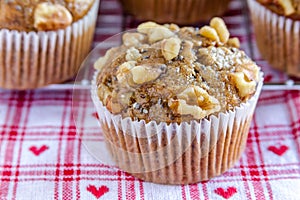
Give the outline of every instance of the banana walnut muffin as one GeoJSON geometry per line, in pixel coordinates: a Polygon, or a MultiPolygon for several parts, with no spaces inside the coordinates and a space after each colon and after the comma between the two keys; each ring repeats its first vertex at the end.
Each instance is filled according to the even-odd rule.
{"type": "Polygon", "coordinates": [[[17,89],[21,90],[28,89],[33,89],[49,85],[66,81],[74,77],[78,70],[82,62],[89,53],[94,33],[95,26],[98,14],[99,0],[0,0],[0,87],[7,89],[17,89]]]}
{"type": "Polygon", "coordinates": [[[265,6],[272,11],[284,16],[289,16],[287,17],[295,19],[299,20],[300,18],[300,1],[298,0],[256,0],[260,3],[265,6]]]}
{"type": "Polygon", "coordinates": [[[135,120],[174,122],[189,121],[193,119],[201,119],[211,115],[230,110],[248,100],[255,92],[257,83],[259,79],[258,75],[259,69],[255,63],[242,51],[238,49],[239,43],[238,38],[229,38],[229,33],[223,21],[219,18],[214,18],[209,26],[205,26],[200,29],[189,27],[180,28],[174,24],[159,25],[153,22],[147,22],[140,25],[137,29],[137,33],[124,33],[123,38],[123,45],[112,49],[102,58],[96,62],[95,67],[101,70],[97,82],[99,98],[113,114],[120,114],[124,117],[129,117],[135,120]]]}
{"type": "MultiPolygon", "coordinates": [[[[231,167],[239,158],[245,146],[248,133],[253,114],[262,85],[262,78],[259,67],[239,48],[239,39],[231,38],[228,30],[222,18],[212,18],[210,25],[199,28],[187,27],[180,28],[174,24],[159,25],[153,22],[145,22],[138,26],[136,32],[128,32],[123,34],[123,42],[121,46],[112,48],[102,57],[95,62],[96,71],[92,84],[92,98],[97,111],[108,151],[119,168],[143,180],[164,184],[185,184],[194,183],[220,175],[231,167]]],[[[96,155],[104,152],[93,152],[96,155]]]]}
{"type": "Polygon", "coordinates": [[[11,30],[26,31],[45,31],[61,29],[65,28],[71,24],[77,21],[87,14],[94,2],[94,0],[28,0],[5,0],[0,2],[0,28],[6,28],[11,30]]]}
{"type": "Polygon", "coordinates": [[[300,0],[248,0],[248,3],[253,25],[254,29],[255,37],[258,48],[262,56],[273,68],[281,71],[292,77],[300,77],[300,51],[299,47],[300,43],[300,0]]]}

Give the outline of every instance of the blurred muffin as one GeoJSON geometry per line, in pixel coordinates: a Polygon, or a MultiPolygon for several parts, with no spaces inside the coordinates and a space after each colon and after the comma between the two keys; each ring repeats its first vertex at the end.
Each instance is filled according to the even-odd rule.
{"type": "Polygon", "coordinates": [[[254,27],[254,31],[258,48],[263,58],[267,60],[274,68],[287,73],[288,75],[293,76],[300,77],[300,48],[299,50],[300,40],[300,2],[295,0],[248,0],[248,4],[250,9],[252,21],[254,27]]]}
{"type": "Polygon", "coordinates": [[[214,16],[218,16],[223,14],[227,10],[230,0],[182,0],[178,1],[168,0],[157,1],[153,0],[147,0],[143,1],[135,0],[120,0],[123,7],[124,13],[132,15],[139,20],[150,20],[155,21],[161,23],[170,23],[170,22],[184,25],[185,24],[193,24],[197,22],[204,21],[208,20],[214,16]]]}
{"type": "Polygon", "coordinates": [[[28,89],[41,87],[49,84],[62,82],[73,77],[79,68],[81,63],[88,53],[93,37],[99,1],[97,0],[63,0],[65,1],[56,0],[52,1],[48,0],[26,1],[11,0],[9,1],[1,1],[0,8],[0,87],[8,89],[28,89]]]}
{"type": "Polygon", "coordinates": [[[239,158],[245,146],[251,120],[262,85],[262,79],[259,67],[239,49],[239,42],[237,38],[229,38],[229,33],[226,26],[221,18],[213,18],[209,26],[205,26],[200,29],[189,27],[180,28],[174,24],[161,25],[151,22],[147,22],[139,25],[136,32],[124,33],[123,38],[123,45],[111,49],[94,64],[98,70],[92,84],[92,97],[98,113],[107,145],[117,166],[139,178],[151,182],[167,184],[188,184],[210,179],[221,174],[232,166],[239,158]]]}

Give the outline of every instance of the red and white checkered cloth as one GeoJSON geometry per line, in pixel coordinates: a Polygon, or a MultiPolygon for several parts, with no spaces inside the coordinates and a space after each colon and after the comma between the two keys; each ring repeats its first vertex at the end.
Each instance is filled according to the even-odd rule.
{"type": "MultiPolygon", "coordinates": [[[[110,200],[119,199],[150,199],[157,200],[174,199],[196,199],[300,199],[300,91],[279,91],[271,92],[263,91],[258,103],[249,135],[245,152],[239,162],[230,170],[221,176],[202,183],[184,186],[168,186],[149,183],[141,181],[124,172],[107,165],[102,164],[91,156],[83,144],[80,133],[88,133],[89,138],[84,139],[102,142],[103,138],[99,134],[99,129],[93,105],[90,99],[89,92],[84,90],[77,97],[73,105],[73,90],[38,90],[34,91],[0,91],[0,199],[15,199],[19,200],[50,199],[106,199],[110,200]],[[77,118],[83,120],[81,124],[75,124],[73,116],[75,109],[77,118]]],[[[94,44],[122,30],[122,19],[120,8],[117,2],[113,0],[102,0],[101,11],[94,44]]],[[[231,5],[231,10],[226,14],[225,19],[234,35],[241,39],[243,48],[250,54],[252,48],[247,41],[252,41],[252,34],[248,35],[246,20],[241,10],[243,1],[234,0],[231,5]]],[[[257,53],[254,42],[252,42],[253,47],[252,56],[263,68],[269,81],[282,80],[285,76],[270,69],[257,53]]]]}

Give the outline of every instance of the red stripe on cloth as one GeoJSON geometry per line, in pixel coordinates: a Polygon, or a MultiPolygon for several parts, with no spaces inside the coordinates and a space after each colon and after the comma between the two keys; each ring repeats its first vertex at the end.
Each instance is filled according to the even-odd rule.
{"type": "Polygon", "coordinates": [[[139,180],[139,186],[140,196],[140,200],[144,200],[145,199],[144,194],[144,188],[143,181],[139,180]]]}
{"type": "MultiPolygon", "coordinates": [[[[3,177],[4,173],[10,174],[12,173],[10,164],[12,163],[13,157],[14,154],[12,152],[14,148],[14,143],[10,142],[8,142],[6,146],[5,152],[4,162],[4,166],[6,165],[5,169],[7,170],[5,171],[3,171],[1,177],[3,177]]],[[[11,100],[14,98],[15,93],[11,93],[11,95],[8,102],[9,102],[8,107],[8,108],[6,113],[5,122],[3,123],[8,124],[9,120],[11,117],[12,112],[14,105],[14,101],[11,100]]],[[[5,183],[5,181],[1,179],[0,185],[1,187],[1,196],[5,197],[8,195],[9,189],[9,181],[8,183],[5,183]]],[[[3,131],[1,141],[4,141],[4,136],[8,136],[9,132],[7,132],[3,131]]],[[[10,179],[11,178],[8,178],[8,182],[10,179]]]]}
{"type": "MultiPolygon", "coordinates": [[[[64,134],[65,128],[64,126],[67,115],[68,107],[70,105],[69,102],[72,97],[70,91],[66,91],[64,104],[63,105],[63,109],[62,118],[61,120],[63,125],[61,126],[61,130],[59,134],[58,148],[57,159],[57,163],[62,163],[61,159],[62,143],[62,138],[64,134]]],[[[60,165],[57,165],[56,168],[55,178],[54,193],[54,198],[55,200],[59,200],[59,187],[60,181],[59,183],[60,175],[60,165]]]]}
{"type": "Polygon", "coordinates": [[[122,172],[119,170],[118,169],[117,175],[118,175],[117,179],[118,183],[118,200],[124,199],[122,197],[122,172]]]}
{"type": "MultiPolygon", "coordinates": [[[[83,107],[83,113],[86,113],[87,105],[87,98],[89,98],[89,92],[86,92],[83,96],[84,100],[79,102],[76,100],[76,96],[78,91],[73,91],[72,108],[72,114],[74,122],[75,122],[75,126],[77,125],[76,123],[78,123],[84,124],[85,117],[82,117],[80,121],[80,122],[79,121],[78,117],[79,117],[78,109],[74,108],[78,105],[83,107]]],[[[83,133],[83,127],[81,127],[80,130],[75,130],[78,135],[78,139],[79,139],[77,147],[78,151],[77,157],[77,161],[79,162],[81,157],[81,141],[82,143],[81,137],[83,133]]],[[[78,178],[76,180],[76,199],[80,199],[81,194],[80,193],[80,178],[78,178]]],[[[78,168],[79,168],[77,175],[78,177],[80,176],[82,171],[80,170],[81,166],[81,164],[78,164],[78,168]]]]}
{"type": "Polygon", "coordinates": [[[182,199],[185,200],[186,200],[186,194],[185,187],[183,184],[181,187],[182,199]]]}
{"type": "Polygon", "coordinates": [[[292,133],[294,136],[294,141],[297,148],[296,149],[298,153],[298,157],[300,160],[300,146],[298,138],[300,133],[300,100],[299,95],[300,97],[300,92],[291,92],[293,93],[288,93],[290,94],[286,96],[286,102],[290,102],[288,103],[288,107],[292,122],[291,126],[292,128],[292,133]],[[296,112],[295,110],[296,108],[296,112]],[[296,115],[298,116],[295,116],[296,115]]]}
{"type": "MultiPolygon", "coordinates": [[[[18,98],[19,100],[17,104],[16,103],[16,108],[13,120],[13,124],[20,124],[21,120],[22,114],[25,116],[24,123],[25,124],[27,124],[28,123],[29,113],[30,108],[33,101],[33,93],[31,92],[27,93],[29,97],[28,96],[28,100],[26,100],[26,92],[23,91],[18,93],[18,98]]],[[[19,171],[19,167],[22,153],[22,147],[24,139],[25,131],[27,129],[20,129],[21,135],[19,142],[19,148],[16,166],[15,170],[15,174],[16,178],[14,182],[14,185],[12,191],[12,199],[16,199],[18,182],[19,171]]]]}
{"type": "Polygon", "coordinates": [[[200,200],[200,196],[198,184],[193,184],[189,186],[190,194],[191,199],[196,200],[200,200]]]}
{"type": "MultiPolygon", "coordinates": [[[[264,164],[264,160],[262,154],[261,146],[260,142],[258,129],[257,126],[256,118],[255,116],[253,117],[254,135],[255,136],[257,143],[257,150],[259,153],[259,154],[255,156],[258,156],[259,160],[262,165],[264,164]]],[[[250,176],[253,176],[253,180],[254,192],[257,199],[265,199],[265,197],[264,192],[258,192],[260,191],[264,191],[261,181],[257,181],[256,178],[255,179],[253,175],[250,176]]],[[[263,180],[265,181],[267,189],[270,199],[271,200],[273,199],[273,195],[271,187],[269,181],[267,172],[263,166],[262,168],[263,174],[259,174],[264,176],[263,180]]],[[[257,171],[258,173],[260,172],[258,171],[257,171]]],[[[260,178],[259,180],[261,180],[260,178]]]]}
{"type": "Polygon", "coordinates": [[[132,176],[126,173],[125,172],[126,179],[125,183],[126,195],[126,199],[136,199],[135,183],[134,179],[133,181],[127,181],[127,176],[131,176],[129,177],[132,178],[132,176]]]}
{"type": "Polygon", "coordinates": [[[207,183],[205,182],[201,182],[202,186],[202,191],[205,199],[209,199],[207,187],[207,183]]]}
{"type": "Polygon", "coordinates": [[[243,159],[240,159],[241,166],[240,164],[241,172],[241,174],[243,182],[243,183],[245,190],[247,198],[247,199],[251,199],[250,189],[249,186],[249,182],[247,180],[246,175],[247,177],[245,170],[243,166],[243,159]]]}

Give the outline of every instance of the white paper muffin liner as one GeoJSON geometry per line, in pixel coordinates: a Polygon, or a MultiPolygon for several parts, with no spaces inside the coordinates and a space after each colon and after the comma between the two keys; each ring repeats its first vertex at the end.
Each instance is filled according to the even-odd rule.
{"type": "Polygon", "coordinates": [[[53,83],[59,83],[71,78],[75,75],[83,61],[89,52],[91,45],[98,13],[99,0],[95,0],[94,4],[85,16],[65,29],[61,30],[44,32],[33,32],[17,31],[5,29],[0,29],[0,87],[8,89],[28,89],[41,87],[53,83]]]}
{"type": "Polygon", "coordinates": [[[124,9],[125,13],[133,15],[136,18],[140,20],[150,20],[155,21],[159,23],[165,23],[188,24],[192,24],[201,21],[205,21],[215,16],[219,16],[223,14],[228,8],[230,0],[183,0],[179,1],[161,0],[160,1],[152,0],[143,1],[137,0],[120,0],[124,9]]]}
{"type": "Polygon", "coordinates": [[[248,3],[251,15],[252,22],[254,27],[254,31],[258,48],[263,58],[267,60],[271,65],[274,68],[287,73],[288,75],[300,77],[300,21],[294,20],[277,14],[259,3],[255,0],[248,0],[248,3]]]}
{"type": "Polygon", "coordinates": [[[114,115],[109,112],[101,102],[97,94],[97,88],[96,84],[97,72],[92,83],[91,93],[94,104],[97,111],[107,147],[118,167],[125,171],[130,173],[139,178],[151,182],[167,184],[188,184],[210,179],[221,174],[233,165],[239,158],[244,149],[249,129],[254,111],[263,83],[262,72],[256,92],[253,97],[233,110],[226,113],[221,113],[217,116],[211,116],[207,119],[196,121],[169,124],[162,122],[158,124],[153,121],[146,124],[144,120],[138,121],[134,121],[129,118],[122,118],[121,115],[114,115]]]}

